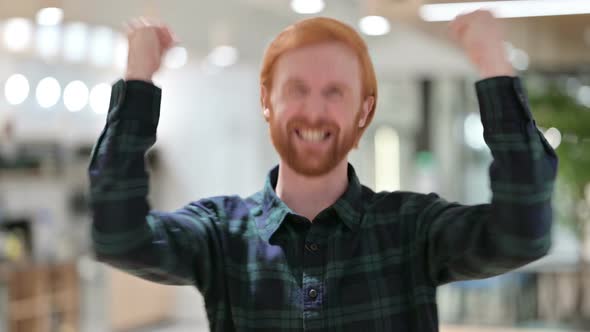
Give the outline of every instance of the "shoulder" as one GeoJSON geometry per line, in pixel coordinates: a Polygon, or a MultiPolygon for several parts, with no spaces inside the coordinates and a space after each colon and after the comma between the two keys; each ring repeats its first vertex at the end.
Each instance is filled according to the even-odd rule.
{"type": "Polygon", "coordinates": [[[255,200],[250,197],[244,198],[237,195],[228,195],[226,196],[216,196],[204,198],[188,203],[182,210],[191,213],[195,213],[202,217],[215,219],[217,221],[223,221],[240,219],[247,220],[257,205],[255,200]]]}
{"type": "Polygon", "coordinates": [[[430,203],[439,199],[439,196],[435,193],[426,194],[409,191],[385,191],[375,192],[368,188],[363,186],[363,200],[365,203],[365,210],[370,213],[383,214],[400,214],[415,213],[429,205],[430,203]]]}

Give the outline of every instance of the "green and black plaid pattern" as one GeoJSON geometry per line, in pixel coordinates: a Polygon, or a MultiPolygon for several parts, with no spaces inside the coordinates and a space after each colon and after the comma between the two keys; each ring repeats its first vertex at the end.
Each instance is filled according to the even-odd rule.
{"type": "Polygon", "coordinates": [[[149,83],[120,81],[114,85],[107,124],[93,151],[89,168],[93,214],[93,240],[97,259],[142,278],[166,284],[193,285],[204,295],[211,331],[438,331],[436,287],[452,281],[489,277],[509,271],[542,257],[549,250],[552,215],[551,199],[557,166],[557,156],[535,127],[519,78],[497,77],[478,82],[476,86],[487,142],[494,156],[490,171],[493,198],[490,204],[467,206],[447,202],[436,195],[407,192],[374,192],[360,184],[352,165],[348,168],[349,187],[336,203],[319,214],[313,223],[292,212],[274,193],[279,168],[271,170],[262,190],[249,197],[226,196],[201,199],[173,212],[152,211],[147,201],[148,179],[144,159],[145,153],[154,143],[159,114],[160,90],[149,83]]]}

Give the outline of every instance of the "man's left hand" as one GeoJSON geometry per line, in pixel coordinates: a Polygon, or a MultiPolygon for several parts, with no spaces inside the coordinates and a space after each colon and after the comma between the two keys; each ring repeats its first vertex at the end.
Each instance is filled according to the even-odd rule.
{"type": "Polygon", "coordinates": [[[498,20],[489,11],[479,10],[471,13],[457,16],[450,25],[450,34],[460,45],[466,54],[476,67],[482,78],[487,78],[497,76],[514,76],[515,72],[505,52],[504,35],[503,28],[498,20]]]}

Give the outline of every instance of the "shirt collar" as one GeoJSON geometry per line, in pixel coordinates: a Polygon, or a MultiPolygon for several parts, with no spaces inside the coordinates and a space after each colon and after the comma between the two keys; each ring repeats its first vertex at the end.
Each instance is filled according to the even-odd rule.
{"type": "MultiPolygon", "coordinates": [[[[275,190],[278,178],[279,170],[278,164],[268,173],[262,193],[261,216],[257,223],[258,228],[263,239],[268,242],[270,238],[282,224],[288,214],[295,214],[276,194],[275,190]]],[[[347,171],[348,175],[348,186],[346,190],[334,204],[322,212],[332,209],[350,230],[356,230],[360,224],[362,213],[362,186],[352,165],[349,162],[347,171]]]]}

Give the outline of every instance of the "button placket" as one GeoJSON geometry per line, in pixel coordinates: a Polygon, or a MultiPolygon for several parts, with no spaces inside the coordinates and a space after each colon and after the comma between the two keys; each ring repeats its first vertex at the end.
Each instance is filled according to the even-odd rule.
{"type": "Polygon", "coordinates": [[[316,290],[317,289],[311,288],[308,293],[309,297],[312,299],[318,298],[317,297],[318,294],[316,290]]]}
{"type": "Polygon", "coordinates": [[[316,243],[306,243],[305,246],[306,250],[311,251],[309,252],[314,252],[318,251],[319,247],[316,243]]]}
{"type": "Polygon", "coordinates": [[[303,310],[304,326],[306,321],[319,319],[322,311],[321,309],[324,303],[323,284],[324,277],[323,273],[324,259],[324,254],[322,250],[321,239],[317,232],[318,230],[316,225],[312,225],[309,232],[306,234],[303,251],[303,278],[302,282],[303,310]]]}

